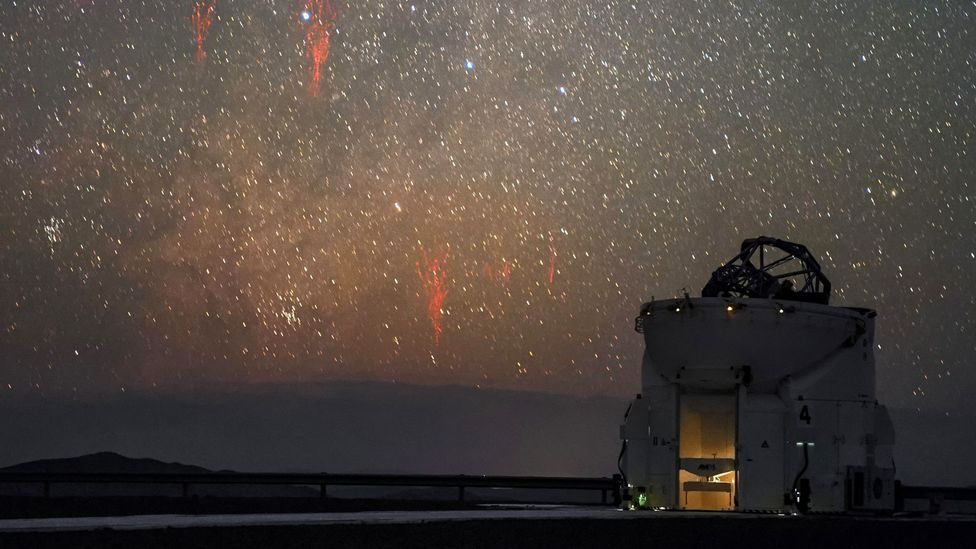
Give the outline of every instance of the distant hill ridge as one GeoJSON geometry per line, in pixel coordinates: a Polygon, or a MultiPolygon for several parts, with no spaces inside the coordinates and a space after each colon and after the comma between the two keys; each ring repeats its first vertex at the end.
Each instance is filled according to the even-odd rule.
{"type": "Polygon", "coordinates": [[[169,463],[149,458],[130,458],[114,452],[99,452],[91,454],[68,458],[48,459],[37,460],[0,468],[0,471],[19,472],[74,473],[140,473],[147,474],[170,473],[207,473],[212,471],[202,467],[173,462],[169,463]]]}

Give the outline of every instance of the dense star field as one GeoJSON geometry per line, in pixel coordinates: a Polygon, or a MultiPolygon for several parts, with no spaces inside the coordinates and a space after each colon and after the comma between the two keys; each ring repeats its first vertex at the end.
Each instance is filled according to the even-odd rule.
{"type": "Polygon", "coordinates": [[[263,0],[173,1],[119,0],[15,1],[0,8],[0,394],[100,394],[125,390],[180,390],[225,384],[342,378],[503,387],[593,395],[637,392],[642,341],[632,327],[641,302],[700,290],[713,269],[736,253],[740,239],[764,233],[804,243],[819,257],[835,288],[833,303],[878,308],[879,395],[890,404],[932,411],[964,411],[976,386],[976,151],[976,5],[972,2],[756,2],[525,0],[512,2],[263,0]]]}

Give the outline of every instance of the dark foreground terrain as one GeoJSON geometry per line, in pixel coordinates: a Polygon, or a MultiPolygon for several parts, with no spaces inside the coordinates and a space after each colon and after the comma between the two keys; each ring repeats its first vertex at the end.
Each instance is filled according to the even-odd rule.
{"type": "Polygon", "coordinates": [[[448,547],[481,548],[518,548],[629,547],[782,549],[863,547],[868,548],[969,547],[976,536],[976,521],[940,518],[890,519],[835,517],[795,517],[724,515],[688,516],[675,513],[633,514],[619,519],[482,519],[421,522],[374,522],[363,524],[312,524],[166,528],[126,530],[97,529],[84,531],[0,532],[0,548],[37,548],[136,547],[146,549],[177,547],[186,548],[206,547],[269,548],[348,547],[358,549],[373,547],[441,548],[448,547]]]}
{"type": "Polygon", "coordinates": [[[263,513],[297,513],[444,510],[472,509],[475,505],[451,500],[362,499],[275,497],[212,497],[190,498],[156,497],[106,497],[94,498],[78,497],[46,498],[0,497],[0,519],[63,517],[98,517],[144,515],[197,515],[263,513]]]}

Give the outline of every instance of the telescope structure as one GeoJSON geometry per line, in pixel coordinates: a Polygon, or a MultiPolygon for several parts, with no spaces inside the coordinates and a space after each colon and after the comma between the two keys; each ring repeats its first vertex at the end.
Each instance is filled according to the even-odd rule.
{"type": "Polygon", "coordinates": [[[831,285],[813,256],[803,245],[767,237],[744,240],[739,254],[714,272],[700,296],[645,302],[636,319],[636,331],[645,337],[641,391],[631,403],[620,431],[623,442],[619,465],[628,487],[630,505],[639,508],[795,512],[892,511],[895,506],[894,430],[886,408],[876,401],[874,345],[875,310],[829,305],[831,285]]]}

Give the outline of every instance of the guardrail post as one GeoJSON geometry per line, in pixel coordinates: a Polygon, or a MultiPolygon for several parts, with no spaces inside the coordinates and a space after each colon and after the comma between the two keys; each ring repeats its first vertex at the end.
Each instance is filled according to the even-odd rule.
{"type": "Polygon", "coordinates": [[[323,483],[321,484],[320,485],[320,497],[323,498],[327,498],[327,484],[323,483]]]}
{"type": "Polygon", "coordinates": [[[613,477],[612,476],[615,486],[613,494],[613,499],[614,505],[619,507],[622,502],[622,492],[624,489],[624,483],[622,475],[618,474],[614,474],[613,477]]]}
{"type": "Polygon", "coordinates": [[[462,503],[466,502],[465,501],[465,487],[464,485],[460,485],[459,487],[458,485],[458,501],[462,503]]]}

